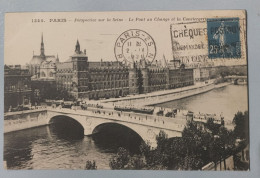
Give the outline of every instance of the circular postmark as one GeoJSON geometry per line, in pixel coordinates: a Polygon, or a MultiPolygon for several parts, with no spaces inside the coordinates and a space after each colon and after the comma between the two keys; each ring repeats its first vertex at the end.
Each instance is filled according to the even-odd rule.
{"type": "Polygon", "coordinates": [[[119,61],[126,63],[139,62],[140,60],[144,60],[148,63],[152,63],[156,55],[156,46],[154,41],[152,37],[146,32],[142,30],[136,29],[131,29],[124,32],[116,39],[114,50],[116,59],[119,61]]]}

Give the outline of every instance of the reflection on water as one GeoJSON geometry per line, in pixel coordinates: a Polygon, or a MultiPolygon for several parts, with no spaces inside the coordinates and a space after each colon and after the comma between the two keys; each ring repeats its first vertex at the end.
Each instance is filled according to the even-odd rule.
{"type": "Polygon", "coordinates": [[[170,107],[184,109],[189,110],[195,112],[210,113],[214,113],[218,115],[222,113],[223,113],[224,116],[226,121],[232,121],[234,116],[237,111],[241,111],[243,112],[247,110],[248,110],[247,85],[228,85],[228,86],[221,88],[212,90],[212,91],[205,93],[186,98],[157,105],[155,106],[166,107],[170,107]]]}
{"type": "Polygon", "coordinates": [[[7,160],[7,169],[84,169],[87,160],[95,160],[97,164],[98,169],[109,169],[109,160],[117,151],[119,147],[125,147],[132,153],[138,152],[138,149],[141,142],[141,138],[130,130],[116,125],[106,126],[100,129],[100,133],[96,134],[91,137],[83,136],[83,133],[79,132],[80,127],[73,127],[70,122],[70,129],[67,124],[62,125],[58,122],[49,126],[46,126],[35,128],[9,133],[4,135],[4,160],[7,160]]]}
{"type": "Polygon", "coordinates": [[[107,152],[109,152],[113,153],[118,150],[118,147],[123,147],[128,149],[130,153],[135,154],[141,153],[140,152],[139,147],[143,141],[141,137],[138,134],[131,130],[126,128],[127,127],[118,124],[114,124],[110,123],[111,124],[107,124],[101,125],[97,128],[100,132],[92,136],[93,141],[94,139],[95,144],[98,148],[107,152]]]}
{"type": "MultiPolygon", "coordinates": [[[[54,124],[51,125],[14,132],[9,133],[4,135],[4,159],[7,163],[7,169],[84,169],[87,160],[95,160],[97,164],[98,169],[109,169],[109,160],[117,151],[118,147],[122,146],[130,150],[131,153],[137,153],[141,140],[139,136],[122,126],[116,125],[102,125],[96,129],[100,132],[90,137],[84,136],[82,128],[75,123],[68,120],[65,122],[61,122],[57,119],[54,124]]],[[[191,97],[158,105],[159,106],[171,107],[187,109],[193,111],[217,114],[223,112],[225,119],[232,120],[233,116],[238,110],[243,111],[247,110],[247,87],[230,85],[226,87],[218,89],[202,94],[191,97]]]]}

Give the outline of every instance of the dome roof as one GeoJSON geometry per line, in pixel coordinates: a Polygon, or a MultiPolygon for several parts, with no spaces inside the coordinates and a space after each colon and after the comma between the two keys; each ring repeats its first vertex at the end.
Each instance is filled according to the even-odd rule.
{"type": "Polygon", "coordinates": [[[40,65],[44,60],[44,58],[40,56],[33,56],[33,57],[30,62],[29,64],[36,65],[40,65]]]}

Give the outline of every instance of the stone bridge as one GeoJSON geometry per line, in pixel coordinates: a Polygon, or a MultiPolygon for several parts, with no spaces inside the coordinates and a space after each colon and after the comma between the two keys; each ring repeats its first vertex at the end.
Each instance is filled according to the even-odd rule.
{"type": "Polygon", "coordinates": [[[234,75],[232,76],[226,76],[225,79],[226,79],[234,84],[247,84],[248,80],[247,76],[240,76],[234,75]]]}
{"type": "Polygon", "coordinates": [[[62,117],[56,117],[59,116],[64,116],[69,117],[77,121],[84,129],[84,135],[90,135],[98,131],[98,127],[105,124],[109,124],[113,123],[122,125],[127,127],[137,133],[145,142],[149,142],[152,147],[156,147],[156,134],[157,136],[162,129],[168,136],[168,138],[175,137],[180,137],[183,130],[186,124],[186,119],[180,118],[170,118],[159,116],[145,114],[141,114],[130,112],[123,112],[107,109],[88,108],[88,110],[76,110],[60,108],[48,108],[37,111],[34,110],[30,111],[26,111],[18,113],[9,113],[5,115],[5,125],[4,129],[5,133],[9,132],[38,126],[45,125],[52,123],[54,118],[62,119],[62,117]]]}

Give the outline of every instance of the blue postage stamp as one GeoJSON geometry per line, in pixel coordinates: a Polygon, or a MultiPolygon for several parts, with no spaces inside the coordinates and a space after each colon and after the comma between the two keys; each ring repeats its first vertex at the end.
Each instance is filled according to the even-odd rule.
{"type": "Polygon", "coordinates": [[[207,19],[207,24],[208,46],[208,56],[210,59],[223,58],[241,58],[241,48],[240,35],[240,31],[239,18],[209,18],[211,19],[207,19]]]}

